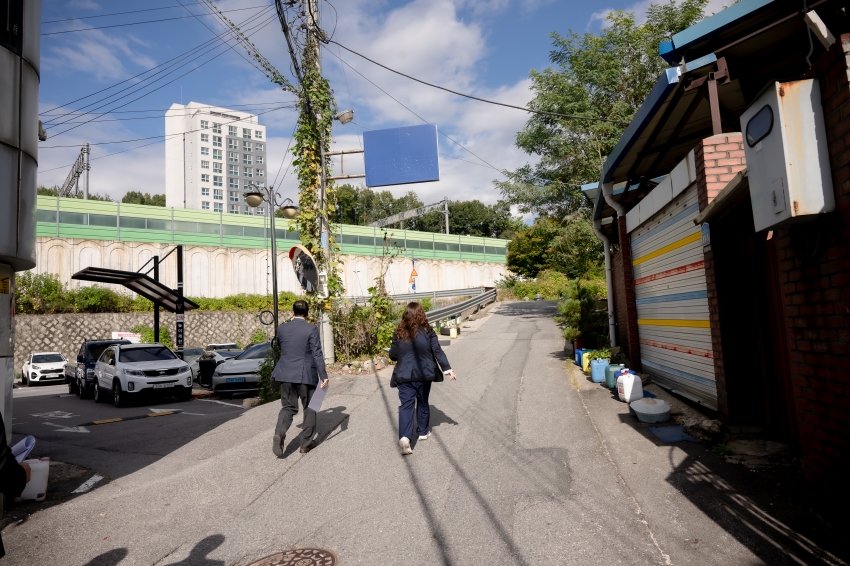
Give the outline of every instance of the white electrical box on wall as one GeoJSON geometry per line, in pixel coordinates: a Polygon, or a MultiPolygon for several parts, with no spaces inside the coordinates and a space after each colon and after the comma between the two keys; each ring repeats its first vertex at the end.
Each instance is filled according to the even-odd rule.
{"type": "Polygon", "coordinates": [[[764,90],[741,116],[741,120],[755,229],[760,231],[816,215],[833,211],[835,207],[833,187],[819,84],[816,79],[774,82],[764,90]]]}

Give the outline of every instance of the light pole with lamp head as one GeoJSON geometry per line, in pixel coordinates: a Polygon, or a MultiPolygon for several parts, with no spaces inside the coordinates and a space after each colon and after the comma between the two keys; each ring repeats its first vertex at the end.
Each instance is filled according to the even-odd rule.
{"type": "Polygon", "coordinates": [[[279,202],[273,187],[259,187],[250,182],[248,187],[253,187],[254,191],[245,194],[245,199],[248,205],[255,208],[261,206],[264,201],[270,205],[271,252],[273,257],[272,266],[273,317],[274,318],[275,335],[279,324],[279,300],[277,278],[277,259],[275,217],[277,208],[281,207],[285,218],[292,219],[298,214],[298,208],[294,204],[291,199],[287,198],[279,202]]]}

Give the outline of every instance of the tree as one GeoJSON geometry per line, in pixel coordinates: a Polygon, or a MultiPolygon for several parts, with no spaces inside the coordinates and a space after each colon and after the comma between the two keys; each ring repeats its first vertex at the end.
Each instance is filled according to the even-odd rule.
{"type": "MultiPolygon", "coordinates": [[[[54,197],[83,199],[84,195],[82,191],[75,187],[63,192],[57,184],[52,187],[38,186],[37,189],[37,195],[54,197]]],[[[107,195],[101,195],[98,193],[89,193],[89,200],[112,202],[112,199],[107,195]]]]}
{"type": "Polygon", "coordinates": [[[516,138],[516,145],[531,155],[540,156],[536,165],[528,164],[512,172],[506,172],[508,180],[495,183],[508,203],[518,206],[520,211],[562,219],[570,218],[588,205],[578,189],[581,184],[598,181],[602,164],[666,66],[658,54],[658,44],[702,19],[707,0],[683,0],[682,2],[650,5],[645,23],[637,23],[634,13],[614,10],[605,17],[609,25],[598,34],[570,32],[564,36],[552,32],[553,48],[549,57],[554,66],[541,71],[532,70],[530,75],[535,96],[528,106],[533,109],[566,114],[619,120],[624,123],[567,119],[549,115],[533,115],[516,138]]]}
{"type": "Polygon", "coordinates": [[[564,229],[551,219],[539,218],[534,224],[521,231],[508,243],[506,262],[508,269],[514,273],[526,277],[536,277],[539,272],[547,268],[550,263],[549,253],[553,242],[557,237],[564,234],[564,229]]]}
{"type": "Polygon", "coordinates": [[[138,191],[128,191],[121,200],[122,203],[166,207],[166,198],[164,194],[156,194],[152,195],[148,193],[142,193],[138,191]]]}

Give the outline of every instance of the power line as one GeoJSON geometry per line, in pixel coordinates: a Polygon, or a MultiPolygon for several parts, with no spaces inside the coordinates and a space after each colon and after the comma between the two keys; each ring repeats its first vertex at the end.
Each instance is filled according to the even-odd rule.
{"type": "MultiPolygon", "coordinates": [[[[380,90],[400,105],[409,111],[414,115],[427,124],[429,122],[412,110],[368,78],[355,68],[346,62],[340,57],[328,49],[324,48],[330,53],[339,59],[343,64],[347,66],[371,84],[380,90]]],[[[502,171],[497,168],[455,140],[440,130],[438,129],[439,133],[469,153],[484,163],[489,167],[501,173],[502,171]]]]}
{"type": "MultiPolygon", "coordinates": [[[[44,114],[58,110],[85,99],[107,91],[120,85],[134,80],[161,67],[168,65],[173,62],[184,58],[201,49],[206,47],[215,41],[215,38],[211,38],[192,48],[168,60],[138,74],[118,82],[108,87],[99,90],[87,95],[47,110],[44,114]]],[[[265,12],[269,10],[263,10],[243,21],[240,25],[245,25],[261,16],[265,12]]],[[[85,106],[83,108],[104,100],[109,97],[106,97],[85,106]]],[[[122,90],[110,96],[124,91],[122,90]]],[[[225,35],[223,33],[218,35],[225,35]]]]}
{"type": "MultiPolygon", "coordinates": [[[[228,104],[224,103],[216,105],[202,105],[197,107],[198,110],[213,108],[234,108],[260,106],[264,106],[279,104],[297,104],[297,101],[274,101],[270,102],[257,102],[249,104],[228,104]]],[[[171,110],[171,108],[162,108],[160,109],[126,110],[111,112],[113,114],[135,113],[144,112],[165,112],[171,110]]],[[[73,114],[84,115],[91,114],[88,112],[70,112],[62,115],[71,115],[73,114]]],[[[41,116],[50,116],[55,114],[48,114],[42,113],[41,116]]]]}
{"type": "MultiPolygon", "coordinates": [[[[121,105],[99,114],[92,119],[98,118],[105,115],[118,108],[122,108],[163,88],[185,76],[199,69],[222,55],[226,54],[229,49],[233,50],[235,48],[225,42],[222,44],[228,48],[224,50],[196,66],[185,73],[163,84],[152,90],[121,105]]],[[[84,124],[92,120],[75,125],[53,135],[55,137],[79,127],[84,124]]],[[[132,95],[132,92],[93,109],[97,110],[102,107],[132,95]]],[[[256,29],[257,32],[274,20],[270,17],[266,22],[256,29]]],[[[151,86],[164,78],[173,72],[172,71],[146,86],[151,86]]],[[[62,124],[53,124],[54,126],[62,124]]],[[[137,92],[142,89],[138,89],[137,92]]]]}
{"type": "MultiPolygon", "coordinates": [[[[102,119],[95,119],[77,122],[73,121],[64,122],[64,124],[79,124],[92,123],[134,121],[142,120],[159,119],[174,117],[179,117],[192,116],[196,114],[196,112],[191,112],[189,113],[164,115],[160,115],[139,117],[114,118],[102,119]]],[[[297,106],[297,102],[291,104],[278,107],[280,108],[292,108],[297,106]]],[[[258,108],[257,110],[262,110],[262,108],[258,108]]],[[[245,112],[249,112],[249,110],[245,110],[245,112]]]]}
{"type": "MultiPolygon", "coordinates": [[[[138,13],[153,11],[158,11],[170,9],[180,8],[180,5],[169,6],[129,11],[123,12],[86,16],[81,16],[47,21],[43,21],[42,25],[51,23],[87,19],[91,19],[138,13]]],[[[203,1],[192,1],[191,4],[201,4],[203,1]]]]}
{"type": "MultiPolygon", "coordinates": [[[[294,128],[283,157],[278,171],[273,182],[271,184],[272,188],[277,184],[277,180],[281,170],[284,162],[286,161],[286,157],[298,126],[297,121],[294,128]]],[[[285,173],[283,178],[287,177],[285,173]]],[[[287,166],[287,174],[289,168],[287,166]]]]}
{"type": "Polygon", "coordinates": [[[627,121],[604,118],[581,116],[536,110],[504,103],[481,98],[449,89],[435,84],[429,83],[386,66],[363,55],[331,39],[326,42],[333,43],[346,50],[374,64],[394,73],[433,88],[439,89],[459,96],[491,104],[520,110],[531,113],[554,116],[578,120],[599,121],[629,125],[627,121]]]}
{"type": "MultiPolygon", "coordinates": [[[[92,161],[106,158],[123,153],[131,151],[166,141],[165,139],[161,139],[155,141],[118,151],[102,156],[89,159],[92,161]]],[[[72,166],[74,164],[69,164],[37,172],[39,173],[45,173],[60,169],[65,169],[72,166]]],[[[227,125],[231,123],[239,121],[240,120],[233,120],[229,122],[223,122],[222,125],[227,125]]],[[[277,110],[278,109],[271,109],[259,114],[260,115],[277,110]]],[[[191,133],[199,131],[199,129],[194,129],[184,133],[191,133]]],[[[180,133],[171,136],[183,135],[184,131],[180,133]]],[[[78,147],[82,144],[78,144],[74,146],[66,146],[69,147],[78,147]]]]}
{"type": "MultiPolygon", "coordinates": [[[[93,27],[40,33],[43,36],[54,35],[78,32],[104,29],[130,26],[184,19],[196,17],[194,14],[187,16],[181,16],[136,22],[132,22],[93,27]]],[[[255,6],[230,10],[226,12],[233,12],[254,9],[267,8],[268,4],[261,6],[255,6]]],[[[210,14],[199,14],[205,16],[210,14]]]]}

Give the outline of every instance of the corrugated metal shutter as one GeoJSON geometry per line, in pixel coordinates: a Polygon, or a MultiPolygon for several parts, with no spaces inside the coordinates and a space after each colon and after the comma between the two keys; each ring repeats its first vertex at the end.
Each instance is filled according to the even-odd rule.
{"type": "Polygon", "coordinates": [[[709,320],[706,282],[700,228],[692,222],[699,212],[696,184],[676,197],[660,211],[631,233],[631,240],[641,359],[644,370],[659,384],[714,409],[718,408],[709,320]]]}

